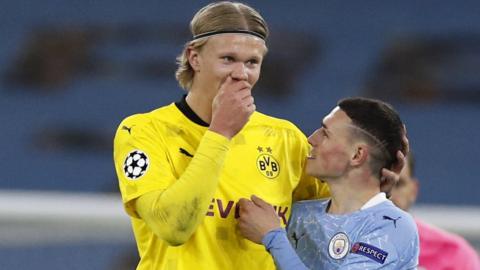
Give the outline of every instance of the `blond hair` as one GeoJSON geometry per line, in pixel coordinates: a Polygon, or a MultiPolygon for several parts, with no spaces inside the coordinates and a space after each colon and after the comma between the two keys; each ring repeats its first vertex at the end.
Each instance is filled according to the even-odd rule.
{"type": "MultiPolygon", "coordinates": [[[[267,39],[269,30],[266,23],[258,12],[246,4],[235,2],[223,1],[209,4],[198,11],[190,22],[190,31],[194,37],[205,33],[221,31],[247,30],[253,32],[267,39]]],[[[176,78],[182,88],[189,90],[192,85],[194,75],[194,71],[189,62],[187,53],[189,48],[200,50],[207,41],[208,37],[193,40],[186,43],[182,52],[177,58],[178,67],[176,71],[176,78]]]]}

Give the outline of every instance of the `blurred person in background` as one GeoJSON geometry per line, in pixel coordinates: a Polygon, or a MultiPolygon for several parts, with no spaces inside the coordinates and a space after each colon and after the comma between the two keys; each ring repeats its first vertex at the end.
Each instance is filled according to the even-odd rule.
{"type": "MultiPolygon", "coordinates": [[[[433,270],[480,270],[480,259],[476,251],[470,245],[467,241],[460,236],[443,230],[432,225],[426,223],[416,218],[415,221],[419,232],[420,244],[420,248],[419,265],[420,269],[433,270]]],[[[392,191],[392,195],[390,199],[399,207],[407,212],[415,202],[418,194],[419,188],[418,180],[414,177],[415,163],[412,153],[407,154],[407,164],[403,169],[400,175],[400,179],[392,191]]]]}
{"type": "MultiPolygon", "coordinates": [[[[305,135],[292,123],[257,112],[251,92],[259,77],[263,59],[267,52],[266,40],[268,35],[267,25],[258,12],[244,4],[232,2],[216,2],[208,5],[198,11],[191,21],[190,28],[193,36],[178,59],[177,79],[181,87],[189,92],[179,101],[150,112],[127,117],[119,126],[114,141],[114,160],[124,206],[130,217],[140,257],[138,269],[275,269],[274,262],[264,247],[246,240],[236,231],[236,220],[239,215],[237,202],[240,198],[258,194],[275,206],[277,214],[285,225],[290,214],[292,200],[325,197],[329,195],[326,185],[312,177],[306,176],[303,171],[309,146],[305,135]]],[[[384,168],[385,187],[393,186],[398,174],[384,168]]],[[[405,160],[399,151],[393,170],[399,172],[405,160]]]]}
{"type": "Polygon", "coordinates": [[[282,228],[272,206],[256,196],[252,196],[252,201],[245,199],[240,200],[240,210],[239,229],[244,236],[256,243],[263,244],[272,255],[278,268],[283,270],[294,269],[416,269],[418,263],[419,245],[418,234],[413,218],[389,201],[380,188],[381,169],[387,167],[396,162],[396,151],[407,151],[407,146],[402,141],[404,127],[398,115],[391,106],[381,101],[361,98],[349,98],[340,101],[337,106],[323,119],[322,126],[311,135],[308,140],[312,147],[306,166],[307,174],[324,180],[329,186],[331,193],[331,200],[309,200],[294,203],[291,217],[286,231],[282,228]]]}

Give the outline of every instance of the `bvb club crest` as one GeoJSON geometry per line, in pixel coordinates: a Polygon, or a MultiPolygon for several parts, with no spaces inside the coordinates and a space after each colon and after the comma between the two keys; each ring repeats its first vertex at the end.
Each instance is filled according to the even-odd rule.
{"type": "Polygon", "coordinates": [[[257,167],[261,174],[270,179],[276,178],[279,174],[280,170],[280,167],[278,161],[273,157],[272,153],[272,149],[269,147],[267,147],[264,152],[264,148],[259,146],[257,149],[260,153],[258,157],[257,158],[256,163],[257,167]]]}

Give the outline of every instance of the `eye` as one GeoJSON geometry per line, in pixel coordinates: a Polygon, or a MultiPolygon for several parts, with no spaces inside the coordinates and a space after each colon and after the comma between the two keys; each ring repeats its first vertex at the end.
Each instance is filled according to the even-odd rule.
{"type": "Polygon", "coordinates": [[[321,133],[323,137],[327,137],[328,139],[328,134],[325,129],[322,128],[321,131],[321,133]]]}
{"type": "Polygon", "coordinates": [[[224,63],[229,63],[234,62],[235,59],[231,56],[223,56],[222,59],[224,63]]]}
{"type": "Polygon", "coordinates": [[[251,65],[251,66],[255,65],[259,63],[259,60],[257,59],[251,59],[247,61],[247,65],[251,65]]]}

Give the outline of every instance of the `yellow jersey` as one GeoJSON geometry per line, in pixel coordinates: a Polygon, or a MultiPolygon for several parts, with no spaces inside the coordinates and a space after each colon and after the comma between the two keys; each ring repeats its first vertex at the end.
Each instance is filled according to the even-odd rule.
{"type": "Polygon", "coordinates": [[[304,174],[304,167],[309,146],[304,134],[290,122],[255,112],[241,131],[232,139],[217,188],[205,215],[204,219],[190,239],[185,244],[178,246],[170,246],[154,234],[140,217],[136,214],[132,200],[151,191],[166,189],[180,177],[194,155],[201,139],[209,126],[195,115],[183,98],[181,102],[171,104],[148,113],[130,116],[121,123],[117,131],[114,144],[114,158],[121,194],[126,211],[131,217],[132,225],[141,259],[137,269],[173,270],[194,269],[243,269],[247,270],[260,269],[275,269],[273,260],[264,247],[243,238],[236,229],[239,212],[237,203],[240,198],[249,198],[253,193],[273,205],[285,226],[290,215],[292,200],[328,197],[328,189],[326,184],[304,174]]]}

